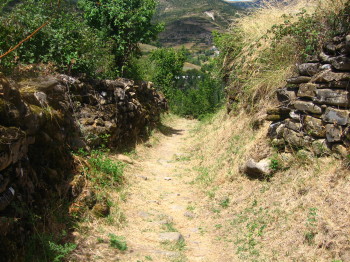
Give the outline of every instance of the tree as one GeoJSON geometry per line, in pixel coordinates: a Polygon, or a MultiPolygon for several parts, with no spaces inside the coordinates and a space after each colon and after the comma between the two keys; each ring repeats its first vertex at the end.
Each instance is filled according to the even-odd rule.
{"type": "Polygon", "coordinates": [[[113,54],[115,57],[115,69],[122,73],[127,65],[130,57],[138,51],[138,43],[148,43],[156,38],[157,34],[163,29],[163,24],[153,24],[151,21],[156,9],[156,0],[79,0],[79,5],[84,11],[85,18],[90,26],[97,28],[101,32],[103,36],[112,39],[114,43],[113,48],[113,54]]]}
{"type": "Polygon", "coordinates": [[[172,48],[161,48],[154,51],[151,55],[151,60],[155,63],[156,67],[155,74],[152,80],[158,88],[160,88],[169,99],[172,99],[175,93],[177,79],[175,78],[181,76],[184,63],[186,58],[185,53],[185,49],[180,50],[178,51],[172,48]]]}

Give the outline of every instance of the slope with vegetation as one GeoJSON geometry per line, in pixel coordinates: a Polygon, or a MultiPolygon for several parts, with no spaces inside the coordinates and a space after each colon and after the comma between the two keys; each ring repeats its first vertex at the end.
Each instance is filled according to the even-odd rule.
{"type": "Polygon", "coordinates": [[[214,29],[220,31],[229,25],[230,21],[237,11],[238,9],[220,0],[202,0],[198,1],[180,0],[174,1],[160,0],[155,18],[158,21],[164,22],[166,26],[165,31],[161,33],[159,41],[164,45],[169,46],[183,45],[189,43],[195,43],[193,44],[198,47],[205,48],[212,46],[212,37],[211,33],[214,29]]]}
{"type": "MultiPolygon", "coordinates": [[[[228,33],[217,35],[221,54],[218,62],[227,85],[229,116],[223,111],[205,121],[199,126],[194,137],[193,160],[197,165],[197,183],[207,196],[204,200],[207,204],[214,224],[219,225],[212,232],[216,233],[219,241],[227,247],[226,252],[236,252],[236,261],[349,261],[349,242],[347,229],[349,228],[349,207],[347,197],[349,193],[349,149],[348,145],[342,153],[319,153],[306,145],[295,147],[275,147],[267,137],[270,122],[265,121],[267,110],[278,105],[276,90],[286,85],[286,79],[297,73],[295,64],[318,60],[314,58],[331,39],[343,39],[349,32],[349,2],[340,1],[299,1],[284,3],[268,3],[248,16],[236,20],[228,33]]],[[[340,92],[348,92],[347,86],[340,92]]],[[[345,80],[343,84],[348,85],[349,80],[345,80]]],[[[344,110],[348,117],[350,111],[344,110]]],[[[349,55],[342,55],[345,60],[349,55]]],[[[312,116],[318,119],[317,113],[312,116]]],[[[333,67],[333,71],[340,72],[333,67]]]]}

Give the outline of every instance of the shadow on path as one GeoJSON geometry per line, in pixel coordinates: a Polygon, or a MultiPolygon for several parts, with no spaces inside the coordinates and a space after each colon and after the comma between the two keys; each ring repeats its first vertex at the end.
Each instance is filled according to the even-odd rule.
{"type": "Polygon", "coordinates": [[[175,129],[169,126],[163,125],[164,124],[159,124],[158,128],[161,133],[166,136],[181,135],[183,134],[184,130],[182,129],[175,129]]]}

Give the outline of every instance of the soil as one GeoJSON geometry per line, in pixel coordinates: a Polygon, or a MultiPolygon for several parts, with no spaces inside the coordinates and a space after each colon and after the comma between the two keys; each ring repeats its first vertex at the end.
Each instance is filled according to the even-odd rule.
{"type": "Polygon", "coordinates": [[[74,253],[75,261],[179,261],[236,261],[233,250],[227,250],[228,246],[215,234],[215,226],[211,217],[213,213],[209,212],[208,205],[204,200],[204,194],[194,182],[198,173],[193,172],[191,148],[191,134],[190,130],[194,128],[197,122],[193,120],[181,119],[175,119],[163,134],[158,138],[158,142],[150,147],[143,147],[137,151],[137,157],[134,163],[125,171],[128,182],[125,198],[119,205],[119,209],[125,218],[125,221],[120,228],[116,225],[94,224],[87,225],[94,230],[78,237],[80,241],[78,250],[74,253]],[[109,233],[125,237],[128,249],[122,252],[110,246],[108,237],[109,233]]]}

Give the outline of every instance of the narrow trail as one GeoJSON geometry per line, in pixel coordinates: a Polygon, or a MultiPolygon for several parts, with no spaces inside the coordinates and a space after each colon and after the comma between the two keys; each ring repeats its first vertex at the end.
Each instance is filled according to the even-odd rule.
{"type": "Polygon", "coordinates": [[[78,261],[113,261],[136,262],[156,261],[189,262],[201,261],[205,262],[238,261],[231,257],[232,252],[227,252],[228,246],[216,239],[214,222],[212,218],[213,214],[204,199],[204,194],[193,182],[196,177],[191,161],[191,137],[190,130],[194,128],[197,122],[192,120],[180,119],[175,119],[167,129],[166,134],[162,135],[157,144],[150,148],[143,148],[136,153],[138,157],[134,164],[129,166],[125,175],[128,181],[125,200],[120,203],[119,208],[125,217],[126,221],[121,228],[109,225],[99,226],[89,225],[95,228],[95,236],[89,234],[85,240],[85,246],[80,246],[83,254],[78,261]],[[121,252],[110,247],[107,242],[101,243],[96,242],[97,232],[110,233],[125,237],[128,247],[127,251],[121,252]]]}
{"type": "Polygon", "coordinates": [[[179,119],[174,122],[169,135],[161,140],[155,147],[140,153],[143,159],[129,171],[129,175],[133,175],[136,179],[129,190],[129,195],[123,209],[128,220],[127,226],[118,233],[125,236],[132,251],[122,256],[120,261],[146,261],[151,259],[155,261],[222,261],[219,257],[217,250],[212,244],[212,239],[204,232],[208,217],[199,216],[196,211],[199,193],[191,183],[194,179],[190,175],[189,149],[186,141],[189,137],[189,131],[197,122],[189,120],[179,119]],[[182,236],[184,240],[177,243],[170,238],[176,239],[182,236]],[[179,232],[168,234],[169,230],[179,232]]]}

